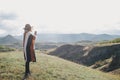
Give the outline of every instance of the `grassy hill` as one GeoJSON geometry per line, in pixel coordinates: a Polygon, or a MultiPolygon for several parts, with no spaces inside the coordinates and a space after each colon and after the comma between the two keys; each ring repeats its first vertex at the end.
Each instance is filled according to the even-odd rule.
{"type": "MultiPolygon", "coordinates": [[[[113,71],[117,69],[120,69],[120,57],[119,59],[120,53],[120,44],[111,45],[101,46],[88,46],[74,45],[66,44],[68,45],[63,45],[59,47],[55,50],[50,52],[49,55],[52,55],[57,56],[61,58],[65,59],[81,64],[92,67],[95,69],[100,68],[98,69],[106,72],[108,72],[113,71]]],[[[120,70],[119,71],[120,73],[120,70]]]]}
{"type": "Polygon", "coordinates": [[[120,42],[120,38],[116,38],[116,39],[104,41],[99,42],[98,45],[104,45],[109,44],[107,45],[115,44],[119,44],[120,42]]]}
{"type": "MultiPolygon", "coordinates": [[[[105,73],[95,70],[86,67],[69,61],[63,60],[65,59],[60,59],[60,58],[44,54],[40,54],[40,52],[38,52],[36,53],[37,57],[37,62],[35,63],[31,63],[31,70],[32,76],[27,80],[120,80],[120,77],[113,75],[105,73]]],[[[0,52],[0,80],[21,80],[24,74],[24,66],[23,53],[19,51],[16,51],[12,52],[0,52]]]]}

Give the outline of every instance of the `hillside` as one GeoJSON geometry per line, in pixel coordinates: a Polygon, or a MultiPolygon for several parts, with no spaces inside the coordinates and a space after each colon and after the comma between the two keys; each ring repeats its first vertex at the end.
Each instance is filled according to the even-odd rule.
{"type": "MultiPolygon", "coordinates": [[[[92,66],[94,68],[98,68],[103,71],[107,71],[107,72],[116,70],[117,69],[120,69],[120,60],[119,55],[120,57],[120,44],[115,44],[117,45],[101,46],[89,46],[73,45],[64,45],[56,49],[56,50],[49,53],[50,55],[54,55],[68,60],[81,64],[88,66],[92,66]]],[[[119,74],[120,72],[120,70],[119,70],[119,74]]]]}
{"type": "Polygon", "coordinates": [[[2,37],[0,39],[0,44],[11,44],[20,42],[21,41],[15,38],[11,35],[6,35],[8,36],[2,37]]]}
{"type": "MultiPolygon", "coordinates": [[[[37,54],[37,61],[36,63],[32,63],[29,65],[31,65],[30,69],[31,67],[32,76],[27,80],[120,80],[120,77],[113,75],[105,73],[85,67],[86,66],[79,65],[75,63],[64,60],[53,56],[42,54],[41,55],[38,51],[37,54]]],[[[21,80],[24,73],[23,74],[24,70],[24,66],[23,53],[21,52],[15,51],[17,52],[10,52],[4,53],[0,53],[0,80],[21,80]]]]}
{"type": "Polygon", "coordinates": [[[115,44],[116,42],[116,44],[120,43],[120,38],[115,38],[115,39],[107,41],[102,41],[98,43],[100,44],[115,44]]]}
{"type": "MultiPolygon", "coordinates": [[[[107,40],[111,40],[117,38],[119,38],[120,36],[120,35],[116,35],[102,34],[97,34],[99,35],[93,34],[85,33],[82,33],[78,34],[38,34],[37,37],[37,42],[40,42],[38,41],[43,42],[65,42],[69,43],[74,42],[85,41],[83,40],[88,41],[96,41],[107,40]]],[[[20,39],[21,41],[22,37],[23,36],[17,36],[14,38],[20,39]]]]}
{"type": "MultiPolygon", "coordinates": [[[[6,35],[8,36],[0,37],[0,45],[1,45],[11,48],[11,47],[14,48],[18,49],[22,49],[23,45],[22,41],[23,37],[21,36],[20,38],[10,35],[6,35]]],[[[55,48],[60,44],[63,44],[61,43],[54,43],[46,42],[44,43],[40,41],[38,43],[37,40],[35,46],[37,47],[34,47],[38,50],[43,50],[55,48]]]]}

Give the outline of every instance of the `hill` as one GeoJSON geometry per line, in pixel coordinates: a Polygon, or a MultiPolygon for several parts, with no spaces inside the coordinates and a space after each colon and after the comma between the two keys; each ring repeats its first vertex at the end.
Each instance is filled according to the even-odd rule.
{"type": "MultiPolygon", "coordinates": [[[[75,63],[58,58],[53,56],[42,54],[41,55],[38,51],[37,53],[37,62],[35,63],[33,63],[29,64],[31,65],[30,69],[31,67],[32,76],[27,80],[120,80],[120,77],[113,75],[105,73],[95,70],[86,67],[75,63]]],[[[0,53],[0,80],[21,80],[24,74],[23,71],[24,73],[24,66],[23,53],[21,52],[15,51],[17,52],[10,52],[4,53],[0,53]]]]}
{"type": "MultiPolygon", "coordinates": [[[[37,37],[37,42],[40,42],[38,41],[43,42],[70,42],[68,43],[74,42],[85,41],[83,40],[88,41],[96,41],[107,40],[111,40],[115,38],[119,38],[120,36],[120,35],[115,35],[101,34],[96,35],[96,34],[82,33],[78,34],[38,34],[37,37]]],[[[22,36],[16,36],[17,39],[22,39],[22,36]]]]}
{"type": "Polygon", "coordinates": [[[116,39],[106,41],[102,41],[98,43],[100,44],[116,44],[120,43],[120,38],[116,38],[116,39]]]}
{"type": "Polygon", "coordinates": [[[20,42],[21,41],[15,38],[11,35],[6,35],[8,36],[2,37],[0,39],[0,44],[11,44],[20,42]]]}
{"type": "MultiPolygon", "coordinates": [[[[23,45],[22,40],[24,38],[21,37],[20,39],[17,37],[10,35],[8,35],[4,37],[0,37],[0,45],[2,45],[6,47],[11,48],[22,49],[23,45]]],[[[40,42],[36,42],[35,46],[37,47],[34,47],[38,50],[43,50],[55,48],[57,47],[58,43],[52,43],[48,42],[50,43],[45,42],[45,43],[38,41],[40,42]]]]}
{"type": "MultiPolygon", "coordinates": [[[[119,59],[120,55],[120,44],[105,46],[87,46],[75,45],[71,45],[67,44],[69,45],[64,45],[60,47],[59,46],[56,50],[49,53],[50,55],[54,55],[68,60],[81,64],[88,66],[92,66],[94,68],[99,68],[100,70],[107,71],[107,72],[116,70],[116,69],[120,69],[120,58],[119,59]]],[[[120,72],[120,70],[119,70],[119,74],[120,72]]]]}

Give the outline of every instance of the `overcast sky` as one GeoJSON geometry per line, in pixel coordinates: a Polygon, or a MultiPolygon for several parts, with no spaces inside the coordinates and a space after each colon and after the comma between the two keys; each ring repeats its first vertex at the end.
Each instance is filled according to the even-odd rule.
{"type": "Polygon", "coordinates": [[[0,35],[9,34],[15,35],[19,35],[23,33],[23,29],[24,25],[28,23],[34,26],[34,30],[37,30],[39,34],[40,33],[83,33],[104,34],[102,33],[112,34],[116,34],[120,35],[120,0],[0,0],[0,35]]]}

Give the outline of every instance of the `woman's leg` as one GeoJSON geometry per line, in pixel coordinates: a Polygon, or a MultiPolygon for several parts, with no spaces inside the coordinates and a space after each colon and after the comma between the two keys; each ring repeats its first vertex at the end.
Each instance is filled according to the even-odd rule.
{"type": "Polygon", "coordinates": [[[30,75],[29,64],[31,62],[26,62],[25,65],[25,74],[23,78],[23,80],[24,80],[30,75]]]}
{"type": "Polygon", "coordinates": [[[25,67],[25,74],[31,73],[30,72],[29,63],[31,62],[26,62],[25,67]]]}

